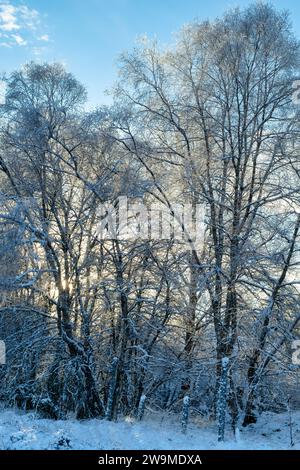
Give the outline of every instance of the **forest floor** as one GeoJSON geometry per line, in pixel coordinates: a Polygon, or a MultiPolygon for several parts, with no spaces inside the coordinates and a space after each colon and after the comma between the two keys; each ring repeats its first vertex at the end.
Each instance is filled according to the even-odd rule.
{"type": "Polygon", "coordinates": [[[288,414],[263,413],[257,423],[241,430],[235,438],[229,432],[224,443],[217,443],[215,424],[202,418],[190,424],[184,436],[180,429],[180,417],[165,415],[157,415],[149,412],[142,422],[136,422],[131,419],[123,419],[116,423],[95,419],[80,422],[72,419],[61,421],[41,419],[34,413],[24,413],[11,409],[0,410],[0,449],[5,450],[26,449],[62,449],[93,449],[100,450],[121,449],[144,449],[165,450],[174,449],[179,450],[186,449],[190,450],[229,449],[300,449],[300,411],[292,412],[292,426],[290,426],[290,418],[288,414]],[[291,428],[294,444],[291,448],[291,428]]]}

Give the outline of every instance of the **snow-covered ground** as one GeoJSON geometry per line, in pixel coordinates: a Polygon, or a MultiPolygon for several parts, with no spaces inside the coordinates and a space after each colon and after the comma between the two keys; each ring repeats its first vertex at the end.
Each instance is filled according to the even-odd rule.
{"type": "MultiPolygon", "coordinates": [[[[0,414],[0,449],[94,449],[98,450],[119,449],[152,449],[157,450],[174,449],[178,450],[187,449],[192,450],[225,449],[290,449],[290,433],[289,416],[285,414],[264,413],[260,418],[257,424],[241,430],[237,438],[228,435],[225,442],[221,444],[217,443],[215,424],[202,420],[189,425],[186,435],[182,434],[180,428],[180,420],[166,415],[162,417],[152,413],[140,423],[129,419],[116,423],[97,419],[79,422],[75,420],[59,421],[40,419],[33,413],[23,413],[13,410],[2,410],[0,414]]],[[[292,413],[292,431],[295,444],[293,449],[300,449],[300,411],[292,413]]]]}

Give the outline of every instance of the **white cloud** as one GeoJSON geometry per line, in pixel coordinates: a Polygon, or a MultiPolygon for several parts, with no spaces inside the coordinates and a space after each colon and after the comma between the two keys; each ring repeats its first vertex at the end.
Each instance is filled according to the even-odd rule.
{"type": "Polygon", "coordinates": [[[18,46],[33,45],[38,41],[48,42],[50,40],[48,35],[42,31],[41,16],[38,11],[25,5],[17,5],[11,0],[0,0],[0,46],[9,47],[18,46]]]}
{"type": "Polygon", "coordinates": [[[44,34],[42,35],[38,38],[40,41],[49,42],[50,39],[48,34],[44,34]]]}
{"type": "Polygon", "coordinates": [[[17,9],[12,5],[11,4],[1,3],[0,6],[0,30],[7,31],[12,31],[20,28],[20,26],[17,22],[17,9]]]}
{"type": "Polygon", "coordinates": [[[27,6],[23,5],[18,8],[18,9],[22,23],[28,27],[26,28],[35,29],[37,29],[36,28],[40,21],[40,16],[37,10],[28,8],[27,6]]]}
{"type": "Polygon", "coordinates": [[[15,41],[17,45],[21,46],[25,46],[27,43],[27,41],[21,36],[17,34],[13,34],[12,37],[15,41]]]}

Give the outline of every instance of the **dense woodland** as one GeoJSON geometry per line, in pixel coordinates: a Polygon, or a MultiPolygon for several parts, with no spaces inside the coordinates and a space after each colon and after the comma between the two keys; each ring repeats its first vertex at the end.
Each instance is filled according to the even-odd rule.
{"type": "Polygon", "coordinates": [[[112,91],[112,104],[86,112],[86,90],[61,64],[31,63],[4,77],[7,95],[0,107],[0,338],[6,342],[7,364],[0,366],[1,400],[8,405],[36,411],[53,419],[102,417],[111,420],[127,414],[142,419],[145,408],[177,413],[185,428],[188,411],[217,421],[220,441],[224,438],[225,420],[233,431],[241,424],[245,426],[256,421],[259,412],[299,409],[299,366],[292,361],[294,340],[300,339],[299,280],[300,126],[296,82],[300,75],[299,43],[293,35],[288,15],[261,3],[242,10],[233,10],[214,22],[194,22],[182,28],[171,48],[161,48],[156,42],[143,39],[134,50],[119,57],[119,79],[112,91]],[[121,195],[138,204],[142,201],[147,206],[159,202],[172,212],[172,204],[201,204],[205,209],[205,232],[201,248],[173,239],[100,239],[96,230],[101,220],[99,209],[106,200],[116,205],[121,195]]]}

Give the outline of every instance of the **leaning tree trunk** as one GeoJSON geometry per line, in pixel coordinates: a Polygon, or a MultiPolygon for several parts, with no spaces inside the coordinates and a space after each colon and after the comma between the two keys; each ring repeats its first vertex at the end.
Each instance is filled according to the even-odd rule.
{"type": "Polygon", "coordinates": [[[188,308],[186,318],[186,331],[185,335],[184,356],[185,363],[184,366],[185,368],[182,386],[184,390],[190,390],[192,386],[192,381],[191,374],[193,362],[193,354],[195,343],[196,315],[196,311],[198,299],[197,290],[198,272],[198,268],[196,255],[194,251],[191,253],[190,264],[190,276],[189,291],[188,308]]]}
{"type": "Polygon", "coordinates": [[[119,293],[120,305],[120,322],[119,345],[117,357],[111,370],[111,382],[110,384],[108,404],[106,415],[108,420],[116,419],[119,406],[120,399],[122,395],[123,389],[124,374],[126,350],[129,338],[128,309],[128,300],[123,275],[123,267],[122,254],[118,242],[116,242],[116,247],[118,255],[117,266],[117,285],[119,293]]]}
{"type": "Polygon", "coordinates": [[[229,360],[227,357],[223,357],[221,363],[222,368],[217,395],[217,403],[216,410],[217,414],[218,434],[218,441],[224,441],[226,418],[227,403],[228,383],[228,376],[229,360]]]}
{"type": "Polygon", "coordinates": [[[71,359],[75,365],[73,374],[75,383],[77,383],[77,396],[76,403],[72,403],[76,410],[76,418],[83,419],[104,416],[104,408],[101,400],[93,373],[93,361],[91,360],[93,355],[91,349],[84,348],[74,337],[70,314],[71,304],[70,294],[68,289],[62,289],[59,297],[57,309],[58,309],[58,317],[60,320],[60,331],[62,340],[65,342],[71,359]],[[82,377],[82,381],[78,381],[78,377],[82,377]]]}

